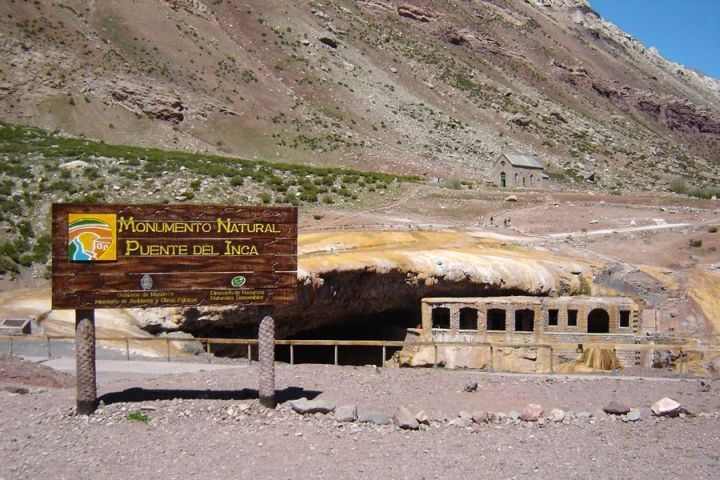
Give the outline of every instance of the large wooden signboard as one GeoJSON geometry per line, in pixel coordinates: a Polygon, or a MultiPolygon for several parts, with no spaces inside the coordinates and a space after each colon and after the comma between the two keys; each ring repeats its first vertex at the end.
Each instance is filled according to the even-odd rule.
{"type": "Polygon", "coordinates": [[[54,204],[52,212],[53,226],[52,304],[55,309],[87,310],[109,308],[223,305],[271,305],[295,302],[297,270],[297,209],[293,207],[257,207],[178,205],[122,205],[54,204]]]}

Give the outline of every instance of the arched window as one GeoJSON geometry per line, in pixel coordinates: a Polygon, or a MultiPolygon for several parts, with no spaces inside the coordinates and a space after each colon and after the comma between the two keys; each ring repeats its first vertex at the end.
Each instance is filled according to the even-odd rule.
{"type": "Polygon", "coordinates": [[[529,181],[531,186],[533,183],[533,174],[530,174],[529,181]]]}
{"type": "Polygon", "coordinates": [[[506,176],[505,172],[501,172],[500,175],[500,187],[506,187],[506,176]]]}
{"type": "Polygon", "coordinates": [[[607,310],[600,308],[596,308],[591,311],[588,316],[587,327],[587,333],[609,333],[609,315],[607,310]]]}
{"type": "Polygon", "coordinates": [[[526,183],[526,179],[524,176],[522,179],[522,186],[525,187],[526,183]]]}
{"type": "Polygon", "coordinates": [[[514,177],[514,183],[517,184],[518,182],[518,174],[519,173],[515,172],[514,177]]]}

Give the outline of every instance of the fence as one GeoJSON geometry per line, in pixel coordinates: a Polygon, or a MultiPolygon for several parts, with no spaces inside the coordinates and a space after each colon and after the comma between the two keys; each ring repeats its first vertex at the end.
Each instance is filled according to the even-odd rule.
{"type": "MultiPolygon", "coordinates": [[[[554,374],[553,361],[554,352],[565,350],[575,350],[579,352],[592,349],[599,349],[612,351],[613,360],[619,351],[663,351],[678,352],[678,375],[682,376],[687,373],[686,357],[690,353],[710,354],[715,353],[720,354],[720,346],[693,346],[673,344],[622,344],[600,343],[516,343],[415,341],[411,342],[375,340],[299,340],[277,339],[275,345],[289,346],[289,364],[295,364],[295,347],[333,347],[334,365],[340,365],[339,348],[366,347],[376,347],[382,351],[382,362],[379,366],[386,367],[388,347],[397,349],[421,347],[433,347],[435,354],[435,364],[438,364],[438,349],[446,347],[479,347],[488,348],[490,353],[489,371],[494,371],[493,356],[494,349],[527,348],[545,349],[550,359],[549,371],[554,374]]],[[[96,342],[124,343],[126,360],[131,361],[130,348],[131,342],[145,343],[154,342],[164,343],[166,360],[170,361],[173,356],[171,345],[175,343],[201,343],[208,354],[208,362],[212,359],[213,345],[234,345],[246,347],[247,358],[252,358],[253,348],[257,346],[258,339],[201,338],[142,337],[97,337],[96,342]]],[[[9,341],[8,349],[11,356],[15,353],[15,344],[20,341],[45,342],[48,357],[52,356],[52,342],[74,341],[75,337],[70,335],[0,335],[0,340],[9,341]]],[[[616,370],[615,361],[612,370],[616,370]]]]}

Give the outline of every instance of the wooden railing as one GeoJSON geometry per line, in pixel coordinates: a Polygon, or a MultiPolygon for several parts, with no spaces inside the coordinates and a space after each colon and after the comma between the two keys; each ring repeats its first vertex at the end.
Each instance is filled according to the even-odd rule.
{"type": "MultiPolygon", "coordinates": [[[[617,351],[665,351],[678,352],[679,366],[679,375],[685,375],[685,358],[687,353],[720,354],[720,345],[650,344],[578,343],[518,343],[484,342],[387,341],[383,340],[319,340],[307,339],[299,340],[277,339],[275,344],[289,346],[289,364],[295,364],[295,347],[334,347],[334,364],[339,365],[339,347],[349,348],[354,347],[376,347],[382,350],[382,362],[380,366],[386,366],[387,348],[404,348],[433,347],[435,355],[435,364],[438,364],[438,349],[445,347],[483,347],[489,349],[489,370],[494,372],[493,357],[494,350],[500,348],[526,348],[547,349],[550,361],[550,372],[553,373],[553,352],[559,350],[575,350],[579,352],[591,349],[601,349],[613,351],[613,360],[617,351]]],[[[171,345],[175,343],[198,343],[203,345],[205,351],[209,354],[207,361],[211,361],[212,345],[232,345],[245,346],[247,350],[247,358],[252,358],[253,348],[258,343],[257,339],[211,338],[133,337],[122,336],[104,337],[98,336],[95,342],[119,342],[125,345],[126,360],[131,360],[130,349],[131,343],[141,343],[160,342],[165,343],[165,351],[168,362],[173,356],[171,345]]],[[[8,341],[7,353],[15,354],[15,343],[25,341],[37,341],[47,343],[47,357],[52,357],[52,341],[74,341],[75,337],[71,335],[0,335],[0,340],[8,341]]]]}

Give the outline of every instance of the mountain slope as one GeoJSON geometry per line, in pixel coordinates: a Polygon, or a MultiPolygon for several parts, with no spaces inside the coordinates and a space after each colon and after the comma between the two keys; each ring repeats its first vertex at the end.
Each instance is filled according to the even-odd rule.
{"type": "Polygon", "coordinates": [[[17,1],[0,4],[0,116],[6,121],[36,125],[118,143],[236,155],[251,158],[351,167],[439,177],[481,178],[499,151],[536,152],[558,183],[593,176],[600,187],[617,190],[659,187],[679,175],[700,186],[716,185],[720,172],[720,82],[663,59],[599,17],[584,0],[396,1],[375,0],[338,2],[193,0],[77,1],[17,1]]]}

